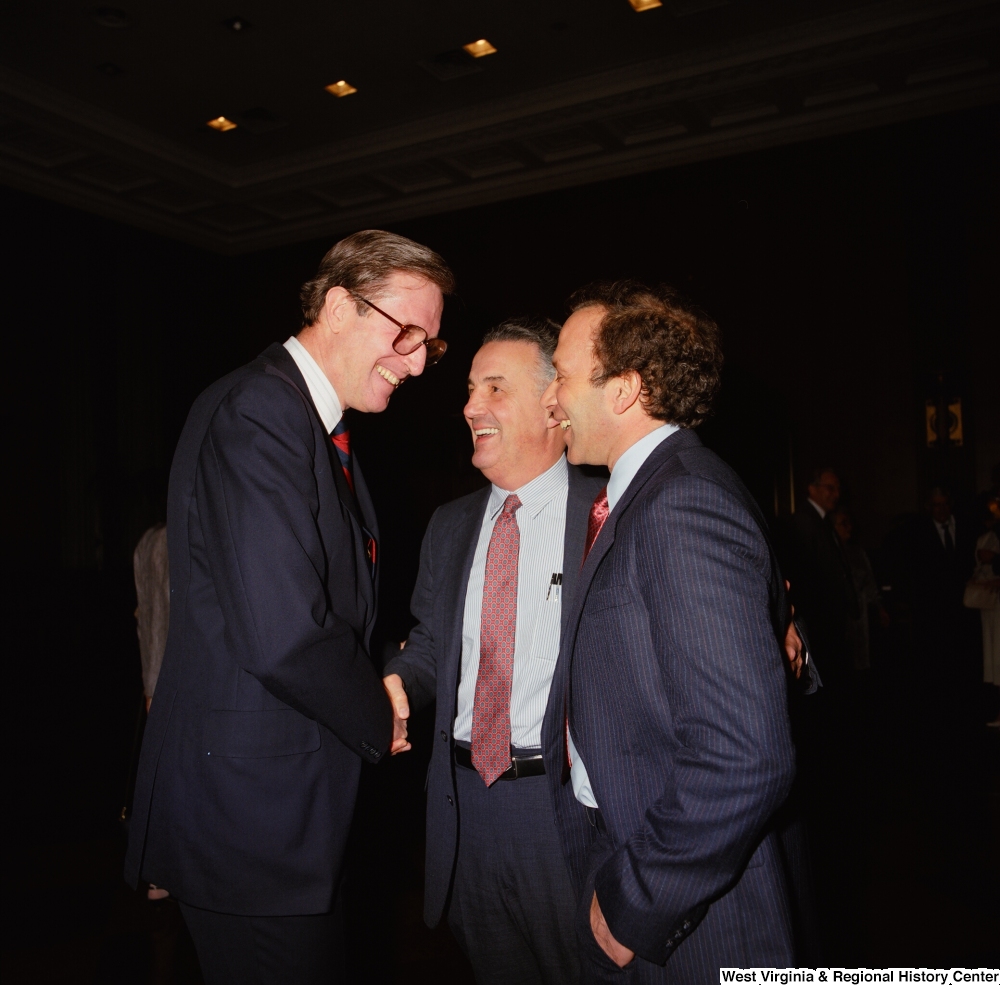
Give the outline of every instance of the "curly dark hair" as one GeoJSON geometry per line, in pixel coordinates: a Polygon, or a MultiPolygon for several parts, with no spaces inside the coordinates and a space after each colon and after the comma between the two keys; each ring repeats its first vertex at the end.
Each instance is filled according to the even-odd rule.
{"type": "Polygon", "coordinates": [[[645,410],[651,417],[687,428],[697,427],[708,417],[719,388],[723,358],[719,328],[706,314],[684,300],[677,291],[667,286],[651,288],[632,279],[591,285],[574,293],[567,302],[572,312],[595,305],[606,310],[594,338],[594,350],[599,368],[592,381],[597,386],[604,386],[610,379],[634,370],[642,380],[641,399],[645,410]]]}

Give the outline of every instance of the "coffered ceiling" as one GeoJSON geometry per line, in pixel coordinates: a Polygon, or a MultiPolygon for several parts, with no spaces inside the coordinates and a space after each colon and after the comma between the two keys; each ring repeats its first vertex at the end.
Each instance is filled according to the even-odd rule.
{"type": "Polygon", "coordinates": [[[1000,4],[995,0],[895,0],[888,2],[813,0],[666,0],[657,8],[637,14],[626,0],[441,0],[422,4],[393,0],[363,3],[248,0],[118,0],[120,8],[57,0],[36,0],[0,14],[0,182],[214,250],[235,253],[553,189],[990,102],[1000,98],[1000,4]],[[497,53],[473,60],[460,46],[486,37],[497,53]],[[358,92],[336,99],[323,87],[344,79],[358,92]],[[238,124],[224,133],[205,125],[221,115],[238,124]]]}

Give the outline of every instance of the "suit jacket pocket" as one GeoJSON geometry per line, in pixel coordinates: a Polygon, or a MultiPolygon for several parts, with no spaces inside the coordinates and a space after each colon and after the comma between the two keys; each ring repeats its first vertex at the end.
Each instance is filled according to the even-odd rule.
{"type": "Polygon", "coordinates": [[[591,613],[603,610],[627,607],[633,604],[635,600],[631,593],[625,588],[618,586],[603,588],[589,594],[586,600],[584,609],[585,613],[591,613]]]}
{"type": "Polygon", "coordinates": [[[296,755],[317,751],[321,744],[319,729],[316,723],[291,708],[254,711],[210,710],[208,716],[205,735],[206,754],[234,758],[254,759],[296,755]]]}

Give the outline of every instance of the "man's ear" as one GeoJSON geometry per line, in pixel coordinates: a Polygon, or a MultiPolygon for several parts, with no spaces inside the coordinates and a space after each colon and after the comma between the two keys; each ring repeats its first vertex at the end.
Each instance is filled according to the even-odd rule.
{"type": "Polygon", "coordinates": [[[625,413],[636,404],[642,394],[642,381],[640,375],[635,370],[630,370],[608,382],[607,386],[611,392],[612,402],[612,410],[617,416],[625,413]]]}
{"type": "Polygon", "coordinates": [[[354,298],[348,290],[339,285],[328,290],[325,299],[321,319],[335,335],[340,333],[344,327],[346,319],[352,311],[356,311],[356,303],[354,298]]]}

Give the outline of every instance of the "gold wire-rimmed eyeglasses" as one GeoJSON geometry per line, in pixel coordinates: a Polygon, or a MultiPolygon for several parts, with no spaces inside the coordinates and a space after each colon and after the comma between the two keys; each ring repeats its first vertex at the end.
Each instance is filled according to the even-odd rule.
{"type": "Polygon", "coordinates": [[[355,294],[354,297],[386,318],[400,329],[392,345],[393,350],[401,355],[408,355],[413,353],[422,345],[426,347],[426,366],[432,366],[439,362],[447,348],[447,342],[439,338],[429,338],[426,330],[420,326],[403,324],[370,301],[360,296],[355,294]]]}

